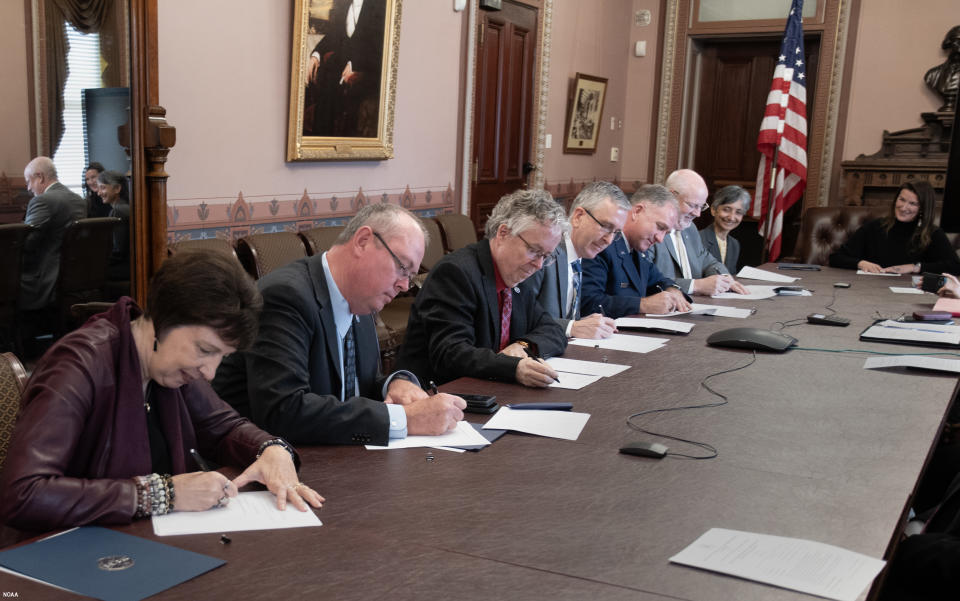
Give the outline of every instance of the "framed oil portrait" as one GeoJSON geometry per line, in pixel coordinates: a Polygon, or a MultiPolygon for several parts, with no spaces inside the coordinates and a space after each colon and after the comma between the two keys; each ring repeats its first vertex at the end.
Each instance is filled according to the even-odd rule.
{"type": "Polygon", "coordinates": [[[393,158],[393,130],[401,9],[401,0],[296,0],[295,7],[291,69],[290,102],[286,161],[361,160],[382,160],[393,158]]]}
{"type": "Polygon", "coordinates": [[[568,100],[568,104],[563,152],[578,154],[594,154],[596,151],[608,79],[577,73],[571,95],[568,100]]]}

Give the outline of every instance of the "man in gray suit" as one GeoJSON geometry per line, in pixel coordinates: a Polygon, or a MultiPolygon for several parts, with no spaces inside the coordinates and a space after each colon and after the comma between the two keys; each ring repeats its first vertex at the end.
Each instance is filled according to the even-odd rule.
{"type": "Polygon", "coordinates": [[[609,245],[620,238],[631,204],[621,189],[610,182],[600,181],[587,184],[580,192],[571,205],[568,220],[570,228],[556,248],[557,259],[555,263],[544,267],[521,285],[532,290],[541,306],[562,326],[568,337],[597,339],[609,337],[616,329],[612,318],[596,313],[586,316],[581,316],[582,259],[593,259],[609,245]]]}
{"type": "Polygon", "coordinates": [[[708,205],[707,201],[708,193],[706,183],[700,175],[690,169],[682,169],[673,172],[667,179],[665,185],[677,199],[680,206],[678,228],[653,247],[650,258],[661,272],[667,277],[675,280],[676,284],[686,293],[709,296],[729,291],[743,294],[748,291],[730,275],[729,270],[706,250],[693,222],[708,205]]]}
{"type": "Polygon", "coordinates": [[[52,304],[59,268],[61,247],[65,229],[73,220],[86,218],[86,201],[58,181],[56,167],[50,158],[42,156],[33,159],[26,167],[24,173],[27,188],[34,196],[28,203],[24,222],[36,228],[28,235],[24,244],[20,299],[20,308],[27,311],[40,310],[52,304]]]}

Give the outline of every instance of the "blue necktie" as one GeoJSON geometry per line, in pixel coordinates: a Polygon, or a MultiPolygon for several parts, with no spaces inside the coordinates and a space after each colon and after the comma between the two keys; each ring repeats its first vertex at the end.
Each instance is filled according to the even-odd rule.
{"type": "Polygon", "coordinates": [[[573,297],[567,318],[571,320],[577,320],[580,316],[580,294],[582,278],[582,270],[581,261],[579,258],[571,262],[571,266],[573,274],[573,297]]]}
{"type": "Polygon", "coordinates": [[[344,389],[343,401],[353,397],[356,393],[356,375],[355,352],[354,327],[355,322],[351,317],[351,325],[344,338],[344,357],[343,361],[344,389]]]}

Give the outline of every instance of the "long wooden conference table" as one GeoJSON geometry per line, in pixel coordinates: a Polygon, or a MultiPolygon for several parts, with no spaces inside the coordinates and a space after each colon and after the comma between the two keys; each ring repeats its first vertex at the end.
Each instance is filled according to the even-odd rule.
{"type": "MultiPolygon", "coordinates": [[[[626,416],[640,410],[716,401],[699,384],[705,376],[749,363],[751,351],[707,347],[705,340],[715,330],[744,326],[770,328],[821,310],[828,304],[853,323],[845,328],[801,324],[784,329],[805,349],[853,349],[910,354],[932,349],[858,341],[858,334],[878,316],[895,318],[932,305],[935,296],[892,294],[888,286],[910,286],[908,277],[857,276],[852,272],[825,268],[819,272],[779,272],[803,277],[797,284],[814,290],[813,296],[750,301],[697,300],[757,310],[747,319],[700,316],[680,318],[697,324],[688,336],[672,336],[665,347],[644,355],[571,346],[565,356],[632,365],[629,370],[578,391],[528,388],[465,378],[441,387],[441,391],[494,393],[500,402],[572,401],[575,410],[592,414],[578,440],[572,441],[509,433],[479,453],[422,449],[368,451],[361,447],[302,447],[302,479],[328,498],[320,514],[323,527],[231,533],[231,544],[222,544],[217,534],[155,538],[149,520],[116,529],[226,560],[226,565],[154,597],[160,599],[502,600],[788,600],[812,598],[804,594],[669,563],[668,559],[713,527],[811,539],[877,557],[888,557],[898,537],[913,491],[937,440],[957,384],[957,377],[929,372],[862,369],[866,354],[793,349],[783,354],[759,353],[751,367],[713,378],[709,384],[730,398],[726,406],[656,414],[642,421],[652,429],[714,445],[720,454],[711,460],[647,459],[617,453],[625,442],[656,439],[629,429],[626,416]],[[852,282],[851,289],[833,289],[835,281],[852,282]]],[[[20,599],[63,599],[70,594],[0,573],[0,591],[17,591],[20,599]]],[[[702,450],[666,440],[672,451],[701,454],[702,450]]],[[[468,414],[468,421],[485,422],[486,416],[468,414]]]]}

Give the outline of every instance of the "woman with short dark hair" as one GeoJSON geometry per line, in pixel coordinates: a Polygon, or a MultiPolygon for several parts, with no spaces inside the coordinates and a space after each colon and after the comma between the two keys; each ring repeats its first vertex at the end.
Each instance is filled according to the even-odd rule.
{"type": "Polygon", "coordinates": [[[751,202],[750,194],[743,188],[737,185],[728,185],[716,191],[710,209],[714,221],[699,232],[705,249],[726,266],[731,274],[737,274],[740,251],[740,242],[728,234],[738,227],[749,210],[751,202]]]}
{"type": "Polygon", "coordinates": [[[122,281],[130,279],[130,220],[131,212],[126,175],[116,171],[102,171],[97,178],[98,191],[103,203],[110,209],[107,216],[118,218],[122,221],[114,230],[112,250],[107,269],[107,279],[113,281],[122,281]]]}
{"type": "Polygon", "coordinates": [[[16,528],[38,531],[88,524],[114,524],[175,510],[198,511],[224,505],[248,482],[259,481],[275,494],[281,510],[288,501],[305,512],[308,503],[318,508],[324,498],[297,479],[295,451],[284,441],[271,436],[243,418],[216,395],[208,383],[224,355],[249,346],[255,336],[262,300],[254,284],[235,260],[210,252],[180,252],[166,260],[152,280],[144,312],[127,296],[56,343],[39,362],[23,394],[22,407],[0,480],[0,520],[16,528]],[[191,450],[214,463],[247,469],[233,481],[216,471],[199,471],[203,466],[191,450]]]}
{"type": "Polygon", "coordinates": [[[868,222],[858,229],[829,259],[830,266],[860,270],[872,273],[894,273],[903,274],[927,272],[938,273],[960,273],[960,263],[954,250],[942,229],[934,225],[935,194],[932,186],[927,181],[906,182],[900,186],[887,216],[868,222]]]}

